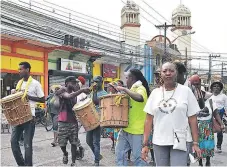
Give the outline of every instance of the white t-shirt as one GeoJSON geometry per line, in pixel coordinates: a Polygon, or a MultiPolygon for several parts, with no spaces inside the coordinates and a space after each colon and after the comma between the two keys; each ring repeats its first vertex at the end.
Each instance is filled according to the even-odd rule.
{"type": "Polygon", "coordinates": [[[221,109],[225,108],[226,111],[227,107],[227,96],[224,94],[222,93],[218,95],[217,96],[213,95],[211,97],[214,104],[216,105],[217,109],[221,109]]]}
{"type": "MultiPolygon", "coordinates": [[[[37,80],[33,79],[32,80],[29,86],[28,90],[27,95],[34,97],[36,97],[40,98],[44,97],[44,93],[42,89],[41,85],[37,80]]],[[[37,102],[29,100],[30,105],[31,109],[32,115],[35,116],[35,110],[36,104],[37,102]]],[[[28,81],[23,81],[21,88],[21,90],[25,90],[27,82],[28,81]]]]}
{"type": "MultiPolygon", "coordinates": [[[[207,101],[206,99],[205,106],[206,107],[207,107],[209,111],[209,115],[204,117],[197,117],[198,120],[203,120],[201,121],[206,120],[211,120],[212,116],[212,111],[209,100],[210,100],[210,97],[207,101]]],[[[216,105],[217,104],[213,103],[213,112],[216,108],[217,109],[216,105]]]]}
{"type": "Polygon", "coordinates": [[[153,90],[150,96],[147,101],[147,103],[144,109],[145,112],[154,116],[154,120],[153,124],[154,128],[153,139],[153,143],[157,145],[173,145],[174,137],[173,133],[174,129],[177,130],[187,130],[188,128],[188,117],[195,115],[200,109],[197,101],[194,95],[190,89],[186,86],[185,86],[178,84],[178,85],[175,91],[165,91],[164,89],[164,99],[167,100],[172,96],[172,99],[165,103],[166,105],[160,103],[163,99],[163,87],[157,88],[153,90]]]}

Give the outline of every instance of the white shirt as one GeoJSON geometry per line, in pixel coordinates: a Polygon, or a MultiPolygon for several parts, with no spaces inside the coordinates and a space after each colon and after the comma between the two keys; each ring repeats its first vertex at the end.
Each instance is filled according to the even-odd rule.
{"type": "MultiPolygon", "coordinates": [[[[33,79],[32,80],[29,86],[28,90],[27,95],[34,97],[36,97],[40,98],[44,97],[44,93],[42,89],[41,85],[37,80],[33,79]]],[[[29,100],[29,102],[31,110],[33,116],[35,116],[35,110],[36,104],[37,102],[29,100]]],[[[25,90],[27,82],[28,81],[23,81],[21,88],[21,90],[25,90]]]]}
{"type": "MultiPolygon", "coordinates": [[[[175,91],[165,91],[164,89],[164,99],[167,100],[172,96],[172,99],[176,99],[175,100],[169,100],[166,107],[159,102],[163,100],[163,89],[162,87],[154,89],[151,94],[147,101],[147,103],[144,109],[145,112],[149,114],[154,116],[154,120],[153,125],[154,129],[153,138],[153,143],[157,145],[173,145],[174,141],[174,137],[173,133],[174,129],[177,130],[187,130],[188,128],[188,117],[195,115],[200,109],[196,99],[194,95],[190,89],[186,86],[185,86],[178,84],[178,85],[175,91]],[[173,112],[171,114],[171,110],[173,110],[173,112]],[[167,112],[163,112],[163,110],[165,111],[167,112]],[[171,104],[171,106],[168,105],[171,104]],[[174,111],[173,109],[175,107],[174,111]],[[161,107],[162,111],[160,109],[161,107]]],[[[191,134],[189,134],[190,136],[191,138],[191,134]]]]}
{"type": "Polygon", "coordinates": [[[217,109],[221,109],[225,108],[226,111],[227,107],[227,96],[224,94],[222,93],[218,95],[217,96],[213,95],[211,97],[214,104],[216,105],[217,109]]]}
{"type": "MultiPolygon", "coordinates": [[[[205,103],[205,107],[207,107],[209,111],[209,115],[205,117],[197,117],[197,120],[201,120],[202,121],[207,120],[211,120],[212,116],[212,111],[209,100],[211,99],[209,98],[205,103]]],[[[213,111],[218,108],[216,106],[214,102],[213,105],[213,111]]]]}

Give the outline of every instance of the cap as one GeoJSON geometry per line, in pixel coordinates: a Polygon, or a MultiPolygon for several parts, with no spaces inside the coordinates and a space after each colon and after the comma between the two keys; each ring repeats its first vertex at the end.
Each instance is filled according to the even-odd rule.
{"type": "Polygon", "coordinates": [[[69,76],[65,79],[65,83],[72,82],[79,82],[78,78],[77,80],[75,76],[69,76]]]}
{"type": "Polygon", "coordinates": [[[79,75],[78,80],[82,83],[80,84],[85,85],[86,80],[85,79],[84,77],[80,76],[79,75]]]}
{"type": "Polygon", "coordinates": [[[103,81],[103,77],[101,76],[95,76],[93,79],[94,82],[102,82],[103,81]]]}

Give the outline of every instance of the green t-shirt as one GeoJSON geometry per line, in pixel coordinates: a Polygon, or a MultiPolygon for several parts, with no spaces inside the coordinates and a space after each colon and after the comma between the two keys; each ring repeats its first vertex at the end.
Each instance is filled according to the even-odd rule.
{"type": "Polygon", "coordinates": [[[144,102],[137,102],[131,98],[129,102],[131,107],[130,106],[129,113],[129,122],[128,127],[123,129],[124,131],[129,133],[132,134],[143,134],[144,132],[144,125],[146,117],[146,113],[143,111],[147,100],[147,95],[145,87],[141,85],[141,86],[136,87],[132,88],[131,87],[131,91],[141,94],[143,96],[144,102]]]}

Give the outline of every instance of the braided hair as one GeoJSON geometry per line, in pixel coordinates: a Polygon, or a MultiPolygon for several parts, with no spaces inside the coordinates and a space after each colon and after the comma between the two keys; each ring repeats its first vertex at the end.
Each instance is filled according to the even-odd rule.
{"type": "Polygon", "coordinates": [[[148,98],[150,94],[150,90],[147,82],[141,71],[137,69],[131,69],[130,72],[135,78],[137,82],[138,81],[140,80],[141,81],[143,86],[145,87],[147,94],[148,98]]]}

